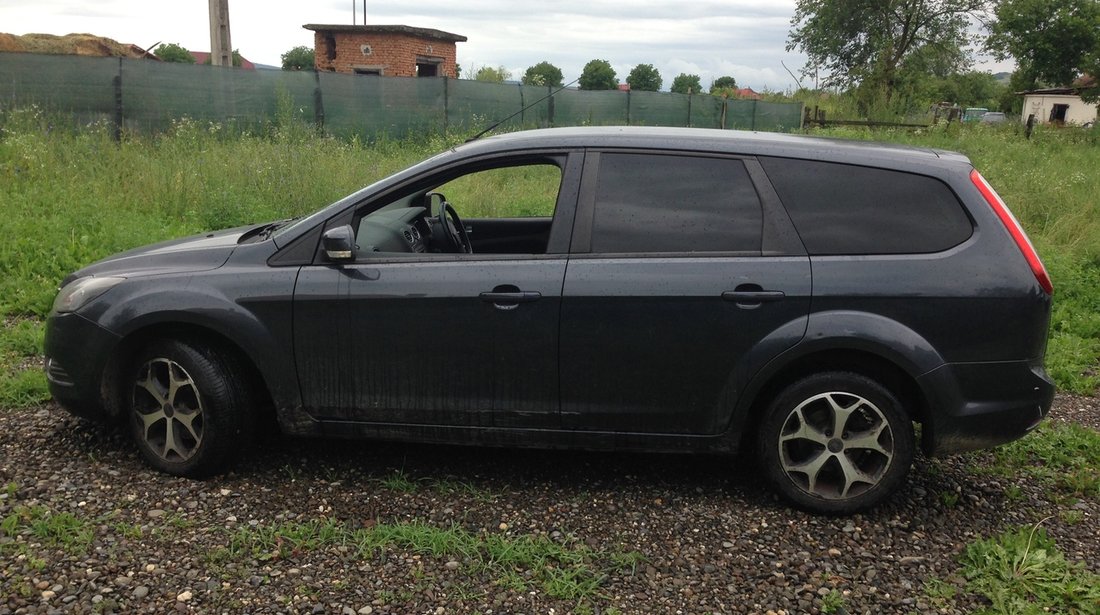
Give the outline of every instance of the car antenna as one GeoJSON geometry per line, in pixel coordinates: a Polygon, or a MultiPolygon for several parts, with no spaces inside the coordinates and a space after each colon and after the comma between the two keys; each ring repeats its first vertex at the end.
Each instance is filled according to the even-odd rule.
{"type": "Polygon", "coordinates": [[[507,121],[522,113],[528,109],[540,103],[572,85],[581,79],[578,78],[562,86],[536,101],[524,106],[519,110],[512,114],[494,123],[474,136],[466,140],[465,143],[469,143],[477,140],[497,127],[507,121]]]}

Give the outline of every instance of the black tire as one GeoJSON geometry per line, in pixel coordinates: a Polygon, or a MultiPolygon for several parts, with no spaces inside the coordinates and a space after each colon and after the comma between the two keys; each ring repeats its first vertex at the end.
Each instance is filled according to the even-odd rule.
{"type": "Polygon", "coordinates": [[[849,514],[875,506],[893,494],[903,483],[912,463],[914,447],[913,425],[896,397],[878,382],[859,374],[843,372],[826,372],[804,378],[787,387],[771,403],[757,430],[758,458],[765,474],[778,492],[794,504],[810,511],[834,514],[849,514]]]}
{"type": "Polygon", "coordinates": [[[200,343],[167,339],[152,342],[136,354],[122,383],[122,399],[126,401],[126,413],[132,435],[141,453],[150,465],[164,473],[193,478],[200,478],[224,471],[252,437],[254,420],[251,403],[252,395],[244,372],[232,356],[200,343]]]}

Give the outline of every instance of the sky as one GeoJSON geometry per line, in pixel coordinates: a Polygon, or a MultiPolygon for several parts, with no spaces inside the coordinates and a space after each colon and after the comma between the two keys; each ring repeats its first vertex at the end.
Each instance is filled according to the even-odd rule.
{"type": "MultiPolygon", "coordinates": [[[[792,72],[809,88],[815,83],[798,75],[805,56],[784,50],[795,0],[692,0],[686,3],[651,0],[461,0],[425,0],[398,2],[366,1],[367,22],[373,25],[397,24],[438,29],[466,36],[469,42],[458,43],[458,61],[464,72],[481,66],[504,67],[518,80],[528,66],[546,60],[562,69],[566,83],[578,77],[587,61],[597,58],[609,61],[622,82],[636,64],[652,64],[659,70],[666,91],[678,73],[698,74],[705,88],[718,76],[733,75],[739,86],[782,91],[798,87],[792,72]]],[[[210,51],[208,2],[200,0],[151,1],[147,0],[0,0],[0,33],[89,33],[148,48],[158,43],[177,43],[192,51],[210,51]]],[[[363,22],[363,0],[267,0],[229,0],[232,45],[246,58],[257,63],[281,66],[281,54],[298,45],[313,46],[313,33],[301,27],[305,24],[347,24],[363,22]]],[[[995,64],[988,58],[978,58],[978,68],[992,71],[1011,70],[1011,64],[995,64]]]]}

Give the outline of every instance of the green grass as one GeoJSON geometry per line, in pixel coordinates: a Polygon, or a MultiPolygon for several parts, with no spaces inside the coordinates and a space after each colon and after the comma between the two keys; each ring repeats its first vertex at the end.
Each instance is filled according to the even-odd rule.
{"type": "Polygon", "coordinates": [[[35,542],[47,547],[59,547],[73,554],[85,553],[95,537],[91,523],[66,512],[52,512],[41,506],[15,506],[11,512],[0,521],[0,547],[0,552],[13,551],[30,555],[32,551],[29,542],[35,542]]]}
{"type": "Polygon", "coordinates": [[[1045,422],[1033,433],[1019,440],[992,450],[993,462],[982,466],[983,470],[1005,477],[1029,477],[1040,481],[1068,495],[1091,498],[1100,498],[1100,432],[1074,424],[1045,422]]]}
{"type": "Polygon", "coordinates": [[[967,589],[988,598],[993,604],[982,613],[1012,615],[1024,615],[1046,613],[1100,613],[1100,576],[1089,571],[1081,564],[1068,562],[1043,528],[1026,527],[1004,533],[994,538],[976,541],[968,546],[962,557],[962,569],[967,582],[967,589]]]}
{"type": "Polygon", "coordinates": [[[486,573],[494,579],[494,585],[519,591],[537,589],[554,598],[573,600],[588,600],[596,598],[607,573],[616,570],[630,570],[644,558],[636,552],[594,550],[578,542],[557,543],[543,536],[473,533],[456,526],[440,528],[419,522],[374,525],[368,528],[350,528],[338,522],[329,520],[243,528],[230,535],[228,546],[214,560],[223,560],[242,555],[263,561],[300,557],[311,551],[337,546],[351,547],[362,558],[370,558],[387,549],[399,549],[440,559],[453,559],[474,573],[486,573]]]}

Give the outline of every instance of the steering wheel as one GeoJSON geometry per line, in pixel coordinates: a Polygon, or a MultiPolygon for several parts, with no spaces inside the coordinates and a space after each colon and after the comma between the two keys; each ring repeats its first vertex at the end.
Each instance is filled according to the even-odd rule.
{"type": "Polygon", "coordinates": [[[438,218],[439,223],[450,251],[464,253],[473,253],[472,245],[464,224],[451,204],[444,199],[441,203],[438,218]]]}

